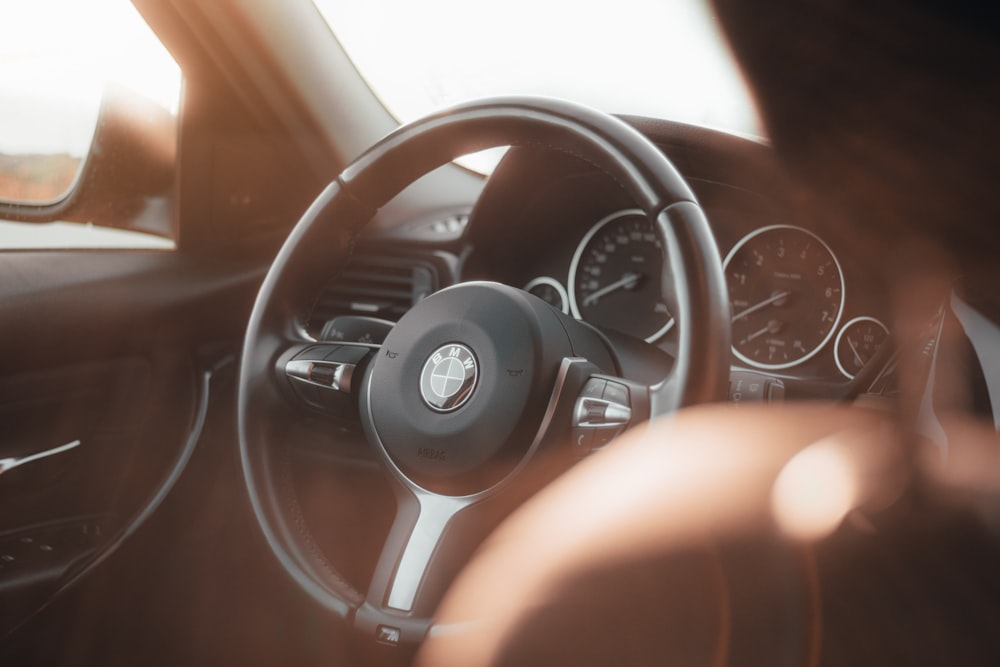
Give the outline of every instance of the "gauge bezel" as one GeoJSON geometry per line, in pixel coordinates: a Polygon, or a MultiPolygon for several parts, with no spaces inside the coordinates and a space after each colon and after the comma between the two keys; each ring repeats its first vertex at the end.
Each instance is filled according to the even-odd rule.
{"type": "Polygon", "coordinates": [[[540,285],[547,285],[554,288],[559,295],[562,304],[560,307],[561,312],[568,315],[570,313],[569,308],[569,298],[566,288],[557,280],[549,276],[540,276],[531,280],[523,287],[523,291],[529,292],[533,288],[540,285]]]}
{"type": "Polygon", "coordinates": [[[846,288],[843,269],[837,256],[826,242],[816,233],[799,226],[787,224],[776,224],[758,228],[745,235],[730,249],[723,262],[723,271],[726,277],[726,287],[729,291],[728,267],[733,258],[747,243],[761,235],[778,230],[789,230],[803,233],[815,239],[830,255],[836,268],[840,285],[840,301],[835,319],[828,333],[811,351],[799,358],[792,361],[775,364],[770,364],[753,360],[740,352],[734,342],[731,348],[735,357],[748,366],[763,370],[781,370],[795,367],[813,358],[824,349],[837,332],[845,307],[846,288]]]}
{"type": "Polygon", "coordinates": [[[854,325],[860,322],[872,322],[878,325],[885,333],[887,337],[887,343],[890,332],[887,326],[880,320],[874,317],[868,316],[859,316],[852,319],[843,324],[836,337],[834,344],[834,357],[837,368],[847,379],[852,380],[857,376],[848,372],[844,367],[841,360],[839,351],[840,347],[840,343],[845,332],[854,325]]]}
{"type": "MultiPolygon", "coordinates": [[[[576,278],[579,265],[584,251],[591,240],[603,227],[621,218],[635,216],[648,220],[647,216],[639,209],[631,208],[617,211],[606,216],[593,225],[583,237],[576,247],[570,266],[568,276],[568,290],[570,309],[570,314],[578,320],[586,321],[582,316],[577,301],[576,290],[576,278]]],[[[643,339],[648,343],[654,343],[664,336],[675,324],[675,318],[671,316],[668,322],[662,327],[643,339]]],[[[661,274],[656,277],[658,284],[663,285],[662,267],[661,274]]],[[[666,263],[665,255],[662,262],[666,263]]]]}

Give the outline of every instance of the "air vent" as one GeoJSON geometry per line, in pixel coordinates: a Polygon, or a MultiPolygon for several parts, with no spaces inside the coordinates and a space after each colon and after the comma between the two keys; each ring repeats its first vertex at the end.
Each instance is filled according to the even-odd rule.
{"type": "Polygon", "coordinates": [[[465,228],[469,219],[469,215],[465,214],[455,214],[433,222],[429,224],[430,231],[436,234],[460,235],[465,228]]]}
{"type": "Polygon", "coordinates": [[[438,243],[445,241],[460,239],[469,221],[470,216],[468,211],[442,212],[438,211],[431,215],[425,216],[411,222],[396,231],[397,238],[438,243]]]}
{"type": "Polygon", "coordinates": [[[323,323],[337,316],[346,314],[363,315],[396,321],[415,304],[438,288],[437,273],[433,264],[414,258],[375,256],[367,255],[353,258],[347,269],[321,296],[310,319],[310,331],[315,334],[322,327],[323,323]]]}

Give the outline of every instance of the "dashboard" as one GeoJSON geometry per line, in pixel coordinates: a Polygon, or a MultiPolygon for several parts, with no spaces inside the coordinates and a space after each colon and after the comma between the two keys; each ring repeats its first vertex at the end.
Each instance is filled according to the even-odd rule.
{"type": "MultiPolygon", "coordinates": [[[[723,266],[732,309],[731,368],[780,383],[786,396],[839,398],[848,384],[891,340],[885,278],[861,231],[845,220],[809,218],[800,213],[792,181],[778,169],[767,146],[746,139],[663,121],[629,119],[666,153],[688,181],[710,222],[723,266]]],[[[613,180],[576,157],[531,147],[510,148],[467,216],[450,216],[423,226],[423,235],[407,224],[379,235],[382,245],[438,265],[435,289],[466,280],[493,280],[524,289],[575,318],[649,342],[669,355],[676,350],[676,330],[669,296],[673,288],[660,245],[650,225],[613,180]]]]}

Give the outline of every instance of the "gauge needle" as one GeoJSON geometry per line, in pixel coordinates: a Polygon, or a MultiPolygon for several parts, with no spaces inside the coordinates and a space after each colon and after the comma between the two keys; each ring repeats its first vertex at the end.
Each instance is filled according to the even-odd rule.
{"type": "Polygon", "coordinates": [[[4,473],[16,467],[68,451],[80,445],[81,440],[75,440],[69,443],[47,450],[20,457],[14,457],[0,458],[0,474],[4,473]]]}
{"type": "Polygon", "coordinates": [[[852,340],[847,336],[847,342],[854,356],[859,367],[863,367],[865,363],[852,340]]]}
{"type": "Polygon", "coordinates": [[[789,296],[791,292],[787,290],[773,294],[773,295],[768,298],[752,306],[751,306],[732,317],[732,321],[734,322],[748,315],[777,302],[789,296]]]}
{"type": "Polygon", "coordinates": [[[592,305],[596,300],[605,295],[619,289],[634,289],[643,275],[629,272],[624,274],[622,278],[599,289],[586,297],[583,302],[584,306],[592,305]]]}
{"type": "Polygon", "coordinates": [[[781,327],[781,323],[776,320],[770,320],[765,327],[749,335],[745,340],[745,342],[749,342],[767,333],[777,333],[781,327]]]}

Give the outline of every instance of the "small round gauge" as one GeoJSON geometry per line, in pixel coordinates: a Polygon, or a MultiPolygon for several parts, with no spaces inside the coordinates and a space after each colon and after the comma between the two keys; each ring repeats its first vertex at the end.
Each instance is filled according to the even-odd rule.
{"type": "Polygon", "coordinates": [[[566,314],[569,314],[568,298],[567,293],[563,285],[554,279],[546,276],[535,278],[525,285],[524,290],[540,298],[550,305],[566,314]]]}
{"type": "Polygon", "coordinates": [[[802,228],[785,225],[776,225],[755,230],[736,244],[723,262],[732,308],[732,335],[734,355],[749,365],[763,369],[781,369],[793,366],[813,357],[832,337],[840,320],[844,302],[844,281],[839,263],[833,252],[818,236],[802,228]]]}
{"type": "Polygon", "coordinates": [[[570,306],[573,316],[593,324],[610,328],[652,342],[664,335],[675,323],[662,297],[663,250],[655,232],[645,215],[636,208],[614,213],[596,223],[582,239],[574,255],[569,272],[570,306]]]}
{"type": "Polygon", "coordinates": [[[877,319],[870,317],[857,317],[847,322],[841,329],[837,336],[835,343],[835,358],[837,366],[843,375],[849,379],[853,379],[872,357],[876,355],[888,339],[889,333],[887,327],[877,319]]]}

